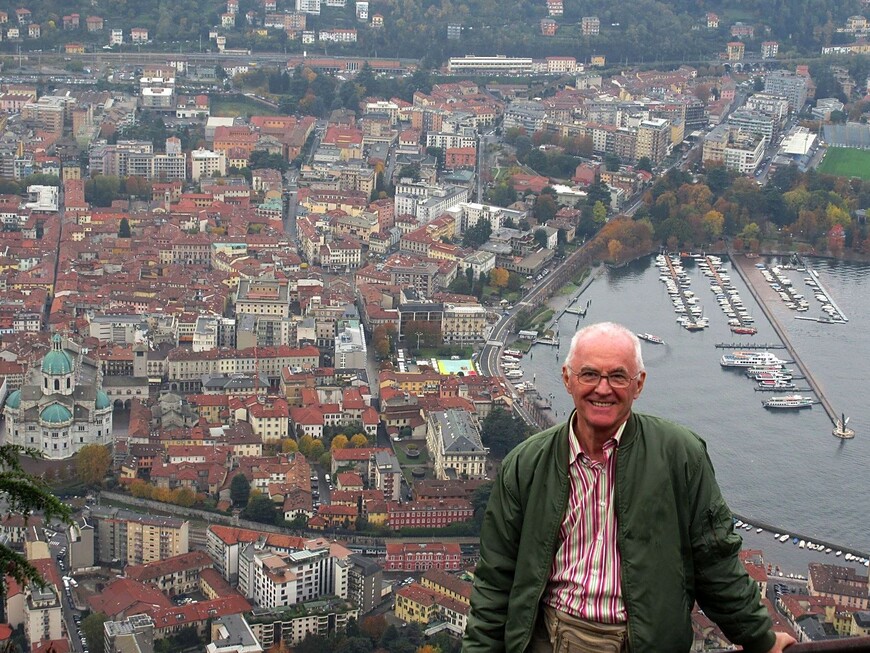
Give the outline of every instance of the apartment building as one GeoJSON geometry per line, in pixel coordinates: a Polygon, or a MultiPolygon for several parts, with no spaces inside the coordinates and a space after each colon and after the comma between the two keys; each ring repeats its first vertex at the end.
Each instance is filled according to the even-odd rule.
{"type": "Polygon", "coordinates": [[[115,508],[97,506],[90,509],[91,524],[95,527],[95,548],[98,562],[111,563],[121,561],[131,565],[139,565],[178,556],[189,552],[189,523],[184,520],[166,517],[151,516],[115,508]]]}
{"type": "Polygon", "coordinates": [[[655,165],[660,164],[667,154],[670,141],[670,122],[662,117],[641,121],[636,131],[635,154],[636,160],[646,157],[655,165]]]}
{"type": "Polygon", "coordinates": [[[807,93],[807,78],[798,75],[792,72],[783,70],[770,71],[765,77],[765,84],[764,89],[765,93],[784,97],[788,100],[789,106],[789,110],[794,113],[801,111],[806,101],[807,93]]]}
{"type": "Polygon", "coordinates": [[[323,596],[333,596],[347,600],[349,585],[348,574],[350,565],[347,560],[332,556],[328,547],[311,550],[299,550],[283,553],[258,549],[251,543],[239,553],[239,592],[262,608],[285,607],[317,599],[323,596]]]}

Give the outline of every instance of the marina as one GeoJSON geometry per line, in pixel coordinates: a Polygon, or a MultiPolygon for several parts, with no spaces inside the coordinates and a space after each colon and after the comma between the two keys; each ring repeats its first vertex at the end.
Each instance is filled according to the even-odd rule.
{"type": "MultiPolygon", "coordinates": [[[[870,415],[859,396],[849,360],[870,355],[863,318],[856,317],[847,325],[829,326],[807,321],[793,321],[792,352],[799,351],[804,368],[789,364],[792,376],[805,376],[806,367],[814,369],[817,384],[824,378],[830,402],[843,406],[857,435],[849,442],[832,436],[832,423],[824,410],[764,410],[745,369],[727,370],[709,356],[717,343],[734,344],[730,349],[754,349],[748,336],[745,342],[727,338],[731,330],[718,310],[713,312],[707,331],[691,334],[675,323],[671,301],[653,257],[602,274],[585,290],[584,299],[593,301],[595,321],[610,320],[621,322],[636,332],[649,332],[665,340],[668,346],[644,346],[643,354],[648,376],[637,410],[668,417],[686,424],[705,439],[729,505],[739,514],[754,515],[750,522],[786,523],[796,532],[813,533],[817,538],[841,543],[840,549],[870,550],[870,536],[866,530],[867,509],[862,502],[842,502],[843,491],[850,492],[870,461],[870,446],[862,436],[870,415]],[[813,488],[813,510],[806,510],[806,488],[813,488]]],[[[554,348],[543,348],[523,364],[526,380],[536,378],[532,389],[551,404],[551,421],[563,420],[572,406],[553,370],[562,361],[554,348]]],[[[826,286],[855,317],[865,313],[853,306],[870,298],[870,267],[846,264],[826,286]]],[[[758,318],[758,336],[779,359],[796,359],[778,340],[778,334],[766,319],[758,318]]],[[[757,298],[738,274],[732,272],[733,284],[745,298],[749,313],[762,314],[757,298]]],[[[575,330],[576,316],[563,316],[560,329],[565,345],[575,330]]],[[[771,309],[781,321],[793,317],[772,290],[771,309]]],[[[686,268],[694,286],[704,281],[700,268],[688,264],[686,268]]],[[[821,261],[820,277],[829,280],[828,263],[821,261]]],[[[758,274],[756,283],[765,294],[769,289],[758,274]]],[[[782,393],[764,391],[770,398],[782,393]]],[[[782,394],[799,393],[797,387],[782,394]]]]}
{"type": "MultiPolygon", "coordinates": [[[[745,256],[738,255],[732,258],[734,268],[740,275],[755,298],[768,320],[792,358],[794,363],[801,371],[810,387],[835,427],[839,415],[824,392],[821,386],[801,359],[792,344],[787,332],[780,323],[777,317],[771,310],[766,301],[772,299],[771,297],[762,297],[759,290],[753,283],[750,277],[751,271],[758,268],[750,267],[748,261],[745,256]]],[[[815,272],[814,276],[817,280],[819,275],[815,272]]]]}

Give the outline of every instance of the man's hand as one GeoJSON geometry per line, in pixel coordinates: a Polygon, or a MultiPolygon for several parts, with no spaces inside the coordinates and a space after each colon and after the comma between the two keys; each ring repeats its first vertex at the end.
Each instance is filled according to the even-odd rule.
{"type": "Polygon", "coordinates": [[[792,644],[796,643],[795,639],[786,633],[776,632],[776,640],[774,646],[767,653],[782,653],[783,650],[792,644]]]}

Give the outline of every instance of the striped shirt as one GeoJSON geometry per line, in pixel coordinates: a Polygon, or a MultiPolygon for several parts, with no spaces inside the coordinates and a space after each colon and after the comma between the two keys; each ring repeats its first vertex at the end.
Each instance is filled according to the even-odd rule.
{"type": "Polygon", "coordinates": [[[601,623],[621,623],[628,620],[622,596],[620,576],[621,562],[617,542],[617,526],[613,500],[615,484],[616,452],[625,424],[621,425],[614,436],[603,445],[605,463],[594,461],[583,451],[575,434],[572,421],[569,431],[569,502],[560,531],[560,545],[550,571],[549,581],[543,597],[544,603],[576,617],[601,623]]]}

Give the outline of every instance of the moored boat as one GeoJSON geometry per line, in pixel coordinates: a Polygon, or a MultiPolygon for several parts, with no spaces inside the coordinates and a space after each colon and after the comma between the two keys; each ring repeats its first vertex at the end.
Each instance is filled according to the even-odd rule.
{"type": "Polygon", "coordinates": [[[741,326],[731,326],[731,332],[735,334],[744,335],[754,335],[757,333],[757,329],[755,327],[741,326]]]}
{"type": "Polygon", "coordinates": [[[810,396],[797,395],[788,395],[780,397],[775,397],[762,402],[764,408],[777,409],[798,409],[811,407],[815,402],[810,396]]]}
{"type": "Polygon", "coordinates": [[[664,344],[663,339],[659,337],[649,333],[636,333],[637,337],[642,340],[655,344],[664,344]]]}

